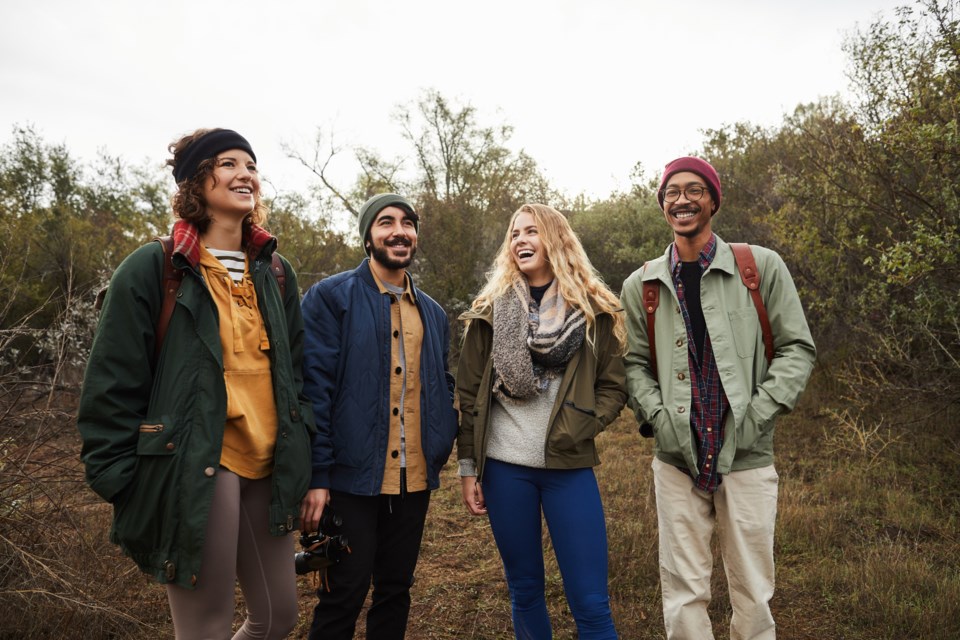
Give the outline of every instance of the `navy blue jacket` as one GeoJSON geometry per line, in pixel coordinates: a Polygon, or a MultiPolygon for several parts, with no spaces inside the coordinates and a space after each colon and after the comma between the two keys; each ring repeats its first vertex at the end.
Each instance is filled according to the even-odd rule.
{"type": "MultiPolygon", "coordinates": [[[[304,392],[313,404],[317,428],[313,443],[313,470],[311,488],[326,488],[358,495],[378,495],[382,485],[389,434],[389,401],[391,358],[391,296],[380,292],[366,259],[356,269],[331,276],[312,286],[301,301],[305,332],[304,357],[304,392]]],[[[433,490],[439,486],[439,472],[449,457],[458,429],[457,413],[453,406],[454,380],[448,369],[449,326],[446,313],[433,299],[412,286],[423,325],[423,338],[420,357],[421,396],[420,400],[421,442],[426,462],[428,487],[433,490]]]]}

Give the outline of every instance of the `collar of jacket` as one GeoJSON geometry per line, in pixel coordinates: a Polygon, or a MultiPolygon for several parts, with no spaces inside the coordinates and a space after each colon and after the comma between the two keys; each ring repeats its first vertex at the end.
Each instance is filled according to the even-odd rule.
{"type": "MultiPolygon", "coordinates": [[[[370,263],[371,258],[367,257],[362,261],[355,271],[361,280],[370,287],[379,293],[380,289],[377,285],[371,270],[370,263]]],[[[405,272],[406,277],[408,278],[414,303],[418,305],[418,298],[419,292],[409,272],[405,272]]]]}
{"type": "MultiPolygon", "coordinates": [[[[200,244],[199,231],[196,225],[184,220],[178,220],[174,225],[171,233],[174,245],[173,255],[178,256],[191,268],[196,269],[200,260],[200,244]]],[[[242,242],[250,259],[255,259],[262,255],[270,256],[275,250],[277,245],[277,239],[264,229],[257,225],[244,226],[242,242]]]]}
{"type": "MultiPolygon", "coordinates": [[[[672,242],[665,250],[662,256],[648,262],[641,276],[641,281],[659,280],[668,284],[672,282],[672,276],[670,272],[670,257],[673,246],[672,242]]],[[[707,271],[719,270],[729,274],[735,274],[737,271],[731,247],[719,235],[715,235],[717,243],[716,254],[707,271]]]]}

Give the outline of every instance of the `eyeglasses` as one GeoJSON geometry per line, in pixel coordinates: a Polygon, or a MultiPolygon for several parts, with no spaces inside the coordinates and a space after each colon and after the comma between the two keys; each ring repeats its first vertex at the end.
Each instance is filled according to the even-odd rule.
{"type": "Polygon", "coordinates": [[[672,203],[677,201],[682,193],[689,202],[699,201],[707,190],[706,187],[699,185],[690,185],[682,189],[671,187],[666,189],[662,192],[663,200],[668,203],[672,203]]]}

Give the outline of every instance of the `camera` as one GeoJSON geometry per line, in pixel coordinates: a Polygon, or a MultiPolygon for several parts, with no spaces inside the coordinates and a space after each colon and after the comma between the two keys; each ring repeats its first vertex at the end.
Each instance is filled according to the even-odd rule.
{"type": "Polygon", "coordinates": [[[304,550],[295,554],[295,568],[296,574],[301,575],[324,569],[339,562],[344,554],[350,553],[349,543],[344,535],[337,533],[342,523],[341,517],[333,512],[328,504],[323,510],[317,532],[313,533],[302,533],[299,541],[304,550]]]}

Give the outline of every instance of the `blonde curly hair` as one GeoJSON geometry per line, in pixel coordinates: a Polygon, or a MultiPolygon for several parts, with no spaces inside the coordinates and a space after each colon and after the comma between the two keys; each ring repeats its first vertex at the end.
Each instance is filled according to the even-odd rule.
{"type": "Polygon", "coordinates": [[[475,311],[481,312],[492,308],[494,300],[506,293],[515,279],[522,275],[511,250],[512,233],[517,217],[524,212],[533,217],[545,254],[546,261],[558,283],[559,292],[568,305],[583,311],[587,324],[587,342],[594,347],[595,321],[598,314],[609,313],[613,320],[613,333],[622,353],[626,346],[626,330],[624,317],[618,298],[603,281],[586,254],[579,239],[564,216],[553,208],[543,204],[529,203],[523,205],[512,215],[502,244],[487,275],[487,281],[470,307],[475,311]]]}

